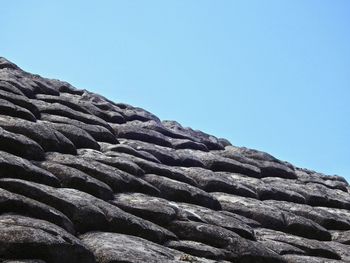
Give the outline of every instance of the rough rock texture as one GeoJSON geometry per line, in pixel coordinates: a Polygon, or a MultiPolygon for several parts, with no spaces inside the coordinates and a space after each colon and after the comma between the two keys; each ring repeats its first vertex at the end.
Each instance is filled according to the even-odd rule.
{"type": "Polygon", "coordinates": [[[113,102],[97,94],[75,88],[65,82],[45,78],[25,72],[4,58],[0,58],[0,262],[45,263],[65,262],[72,263],[131,263],[230,262],[247,263],[350,262],[350,187],[343,177],[330,176],[299,168],[263,152],[231,145],[227,140],[185,127],[174,121],[162,121],[148,111],[126,104],[113,102]]]}

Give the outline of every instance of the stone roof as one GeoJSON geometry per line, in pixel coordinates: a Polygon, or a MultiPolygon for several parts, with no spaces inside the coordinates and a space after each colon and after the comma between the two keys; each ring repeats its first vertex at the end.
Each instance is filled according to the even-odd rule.
{"type": "Polygon", "coordinates": [[[4,58],[0,59],[0,262],[104,263],[113,262],[133,263],[150,262],[154,263],[181,262],[296,262],[350,262],[350,187],[343,177],[326,175],[297,167],[260,151],[233,146],[226,140],[183,126],[173,121],[162,121],[148,111],[122,103],[115,103],[97,94],[75,88],[66,82],[45,78],[25,72],[4,58]]]}

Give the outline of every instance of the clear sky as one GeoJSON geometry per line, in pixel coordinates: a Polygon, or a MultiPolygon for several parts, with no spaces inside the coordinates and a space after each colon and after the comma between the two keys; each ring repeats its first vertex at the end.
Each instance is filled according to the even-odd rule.
{"type": "Polygon", "coordinates": [[[301,167],[305,167],[329,174],[338,174],[350,178],[350,0],[279,0],[233,1],[178,0],[70,1],[0,0],[0,54],[16,63],[27,71],[68,81],[79,88],[86,88],[119,102],[124,102],[147,109],[163,119],[177,120],[184,125],[229,139],[233,144],[263,150],[301,167]]]}

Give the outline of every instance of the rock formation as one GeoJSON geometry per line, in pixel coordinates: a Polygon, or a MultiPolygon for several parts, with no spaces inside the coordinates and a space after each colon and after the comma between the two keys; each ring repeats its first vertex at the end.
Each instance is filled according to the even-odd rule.
{"type": "Polygon", "coordinates": [[[174,121],[163,121],[145,110],[122,103],[116,103],[89,91],[76,89],[66,82],[44,78],[24,71],[4,58],[0,59],[0,262],[57,263],[114,263],[223,262],[322,263],[350,262],[350,187],[343,177],[326,175],[300,168],[260,151],[233,146],[227,140],[185,127],[174,121]]]}

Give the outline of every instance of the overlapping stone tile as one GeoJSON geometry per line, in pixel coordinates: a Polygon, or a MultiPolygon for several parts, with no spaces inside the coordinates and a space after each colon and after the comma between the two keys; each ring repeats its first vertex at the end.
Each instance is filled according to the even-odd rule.
{"type": "Polygon", "coordinates": [[[110,132],[109,130],[102,126],[98,125],[87,124],[83,122],[73,119],[62,116],[46,114],[41,114],[41,120],[48,121],[54,123],[61,123],[73,125],[88,132],[95,140],[101,142],[105,142],[115,144],[118,142],[115,135],[110,132]]]}
{"type": "Polygon", "coordinates": [[[46,160],[70,166],[90,175],[90,176],[107,184],[116,192],[134,191],[147,193],[158,194],[159,192],[156,188],[140,178],[137,177],[111,166],[93,160],[88,158],[79,157],[65,154],[51,153],[47,153],[46,156],[46,160]]]}
{"type": "Polygon", "coordinates": [[[17,179],[0,179],[0,187],[4,188],[8,190],[42,202],[55,208],[65,214],[74,224],[75,229],[81,233],[97,230],[108,231],[131,234],[143,237],[156,242],[163,242],[169,239],[176,239],[175,235],[163,228],[157,225],[127,213],[104,201],[86,193],[74,189],[66,188],[55,188],[17,179]]]}
{"type": "Polygon", "coordinates": [[[72,263],[76,262],[95,263],[95,258],[91,251],[77,238],[54,224],[45,221],[17,215],[0,215],[0,236],[1,256],[7,258],[18,259],[33,258],[55,263],[63,262],[72,263]]]}
{"type": "Polygon", "coordinates": [[[350,244],[348,238],[350,227],[350,187],[343,177],[326,175],[296,167],[265,152],[232,145],[229,141],[183,126],[173,121],[162,121],[150,112],[124,103],[116,103],[98,94],[75,88],[67,82],[43,78],[26,72],[8,60],[0,58],[0,140],[0,234],[4,235],[0,252],[1,261],[15,263],[100,262],[201,262],[205,263],[230,261],[239,263],[256,262],[350,262],[350,244]]]}
{"type": "Polygon", "coordinates": [[[2,128],[11,132],[21,134],[35,141],[46,151],[50,151],[59,152],[63,153],[76,154],[76,149],[73,143],[63,135],[59,132],[45,125],[39,121],[35,122],[32,122],[18,118],[14,118],[9,116],[0,115],[0,125],[2,128]]]}

